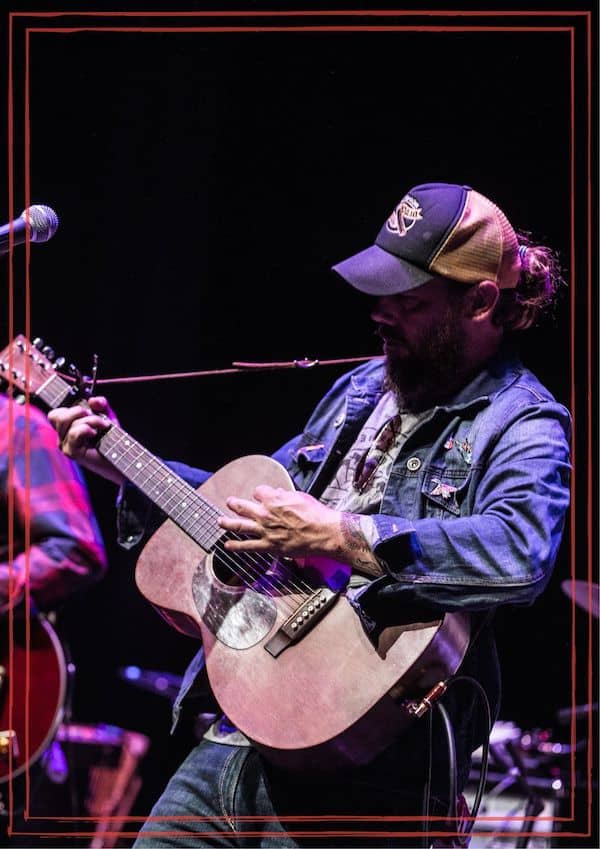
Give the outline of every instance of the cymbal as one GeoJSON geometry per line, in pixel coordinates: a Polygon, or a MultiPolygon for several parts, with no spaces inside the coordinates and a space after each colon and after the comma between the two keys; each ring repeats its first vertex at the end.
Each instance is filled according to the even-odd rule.
{"type": "Polygon", "coordinates": [[[591,613],[594,618],[600,618],[600,585],[596,583],[591,583],[581,580],[566,580],[561,583],[561,588],[564,594],[568,597],[574,600],[575,604],[584,610],[591,613]]]}

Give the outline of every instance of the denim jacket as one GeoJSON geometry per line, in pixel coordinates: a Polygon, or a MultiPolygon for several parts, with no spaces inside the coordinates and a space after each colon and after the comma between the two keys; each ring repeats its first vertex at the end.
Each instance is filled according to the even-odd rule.
{"type": "MultiPolygon", "coordinates": [[[[367,630],[393,620],[400,607],[423,605],[438,611],[469,611],[479,623],[475,649],[469,651],[460,671],[480,679],[496,713],[499,699],[499,676],[493,639],[485,613],[504,603],[531,604],[549,581],[561,537],[569,498],[569,414],[510,350],[504,349],[449,402],[436,408],[411,432],[394,463],[383,497],[380,513],[373,516],[378,531],[375,552],[386,565],[387,574],[372,581],[354,602],[367,630]]],[[[288,470],[297,488],[319,497],[383,393],[385,367],[381,360],[370,361],[340,378],[314,410],[303,432],[272,455],[288,470]]],[[[466,756],[480,735],[467,729],[471,712],[457,702],[451,711],[463,729],[463,742],[466,756]]],[[[204,664],[201,650],[188,668],[173,714],[176,723],[181,703],[204,664]]],[[[180,464],[170,465],[191,483],[198,486],[208,474],[180,464]]],[[[128,546],[139,540],[139,533],[127,534],[125,500],[121,506],[121,538],[128,546]]]]}
{"type": "MultiPolygon", "coordinates": [[[[569,496],[569,414],[511,352],[502,352],[447,404],[438,407],[408,436],[392,468],[379,513],[373,517],[379,532],[374,552],[387,564],[388,575],[373,581],[364,599],[393,599],[393,603],[425,602],[443,610],[482,611],[503,603],[532,603],[548,582],[560,542],[569,496]]],[[[384,365],[373,360],[339,379],[315,410],[302,434],[289,442],[273,456],[288,469],[297,488],[318,497],[383,393],[384,365]]]]}

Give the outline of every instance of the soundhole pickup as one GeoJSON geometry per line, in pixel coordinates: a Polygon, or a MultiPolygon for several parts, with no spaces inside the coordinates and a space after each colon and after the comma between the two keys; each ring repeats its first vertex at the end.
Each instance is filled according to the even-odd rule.
{"type": "Polygon", "coordinates": [[[339,594],[326,587],[312,593],[293,613],[280,627],[273,637],[263,646],[273,657],[277,657],[285,648],[301,639],[324,615],[335,602],[339,594]]]}

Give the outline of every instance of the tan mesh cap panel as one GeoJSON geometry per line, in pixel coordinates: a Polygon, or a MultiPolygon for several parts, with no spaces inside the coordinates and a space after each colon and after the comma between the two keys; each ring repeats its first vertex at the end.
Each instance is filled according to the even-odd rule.
{"type": "Polygon", "coordinates": [[[518,281],[520,264],[518,253],[518,243],[513,228],[499,208],[489,200],[471,189],[461,217],[430,263],[430,270],[460,282],[473,283],[486,279],[496,281],[501,288],[515,287],[518,281]]]}

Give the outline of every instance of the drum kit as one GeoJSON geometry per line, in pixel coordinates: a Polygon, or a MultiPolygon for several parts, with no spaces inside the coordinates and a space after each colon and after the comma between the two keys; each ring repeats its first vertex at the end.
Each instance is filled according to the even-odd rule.
{"type": "MultiPolygon", "coordinates": [[[[496,849],[500,847],[534,847],[538,849],[556,845],[552,840],[556,827],[555,822],[570,796],[572,787],[571,770],[572,755],[587,748],[588,742],[585,737],[573,743],[555,741],[547,728],[524,731],[511,722],[497,721],[493,726],[489,743],[489,766],[485,793],[474,830],[478,836],[472,837],[470,849],[496,849]]],[[[576,606],[596,619],[600,617],[600,585],[578,580],[562,581],[561,590],[576,606]]],[[[558,709],[554,715],[557,726],[585,720],[598,711],[598,702],[593,702],[558,709]]],[[[473,754],[473,767],[466,796],[468,802],[472,801],[482,762],[482,748],[473,754]]],[[[576,786],[579,779],[575,773],[576,786]]]]}
{"type": "MultiPolygon", "coordinates": [[[[0,823],[6,811],[11,783],[13,809],[30,766],[33,771],[32,789],[42,778],[42,786],[64,786],[73,767],[64,753],[78,751],[77,761],[85,774],[82,810],[70,813],[96,818],[95,833],[88,845],[97,849],[115,846],[115,823],[124,822],[140,790],[139,763],[149,748],[149,739],[142,734],[107,725],[80,725],[69,722],[65,709],[71,668],[49,618],[35,617],[27,638],[18,627],[13,636],[11,659],[0,657],[0,696],[6,695],[8,670],[13,674],[13,696],[9,710],[9,699],[0,697],[0,823]],[[38,699],[30,690],[40,687],[38,699]]],[[[586,739],[573,744],[554,741],[547,730],[523,731],[511,722],[497,721],[491,732],[486,790],[474,830],[470,849],[504,847],[550,847],[554,818],[570,788],[569,756],[588,745],[586,739]]],[[[122,681],[174,700],[182,679],[172,673],[127,666],[117,672],[122,681]]],[[[597,620],[600,614],[600,585],[575,580],[561,583],[562,593],[597,620]]],[[[597,702],[558,709],[556,723],[562,726],[588,717],[599,709],[597,702]]],[[[481,766],[482,749],[473,755],[473,768],[465,797],[471,803],[481,766]]],[[[215,714],[200,714],[195,726],[195,735],[200,738],[215,714]]],[[[50,795],[50,805],[54,814],[62,804],[50,795]]]]}
{"type": "Polygon", "coordinates": [[[70,718],[70,698],[74,674],[64,642],[58,636],[52,616],[34,615],[14,621],[10,633],[6,621],[0,624],[0,705],[0,842],[5,835],[9,846],[29,846],[31,837],[40,832],[69,827],[60,817],[76,820],[80,817],[93,820],[89,827],[93,833],[87,845],[96,849],[107,849],[116,845],[116,835],[128,816],[142,785],[139,766],[149,747],[149,738],[140,733],[105,724],[85,725],[73,723],[70,718]],[[9,821],[12,827],[11,838],[7,833],[9,821]]]}

